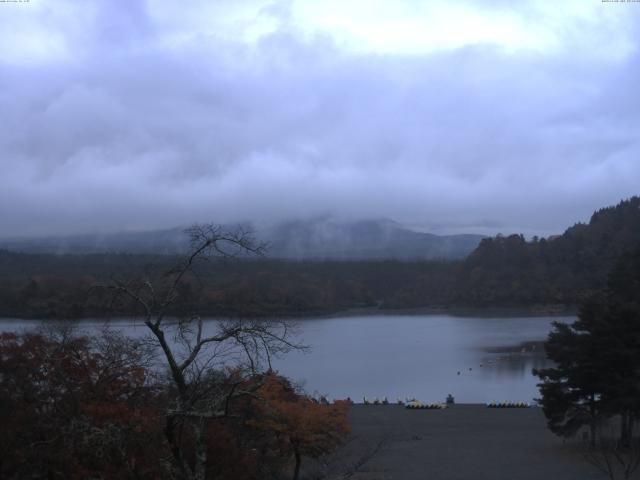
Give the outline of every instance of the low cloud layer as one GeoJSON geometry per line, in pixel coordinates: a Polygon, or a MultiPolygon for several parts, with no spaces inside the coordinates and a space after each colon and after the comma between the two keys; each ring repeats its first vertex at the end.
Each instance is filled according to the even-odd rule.
{"type": "MultiPolygon", "coordinates": [[[[390,51],[367,39],[352,11],[344,27],[304,21],[304,2],[254,2],[240,9],[222,1],[210,12],[204,3],[168,10],[159,2],[56,2],[34,1],[24,4],[0,4],[0,109],[4,123],[0,135],[0,236],[39,235],[168,227],[206,220],[267,222],[329,214],[346,218],[390,218],[415,228],[444,233],[454,232],[551,234],[587,217],[595,209],[640,192],[640,117],[638,32],[633,25],[640,19],[640,4],[614,5],[600,2],[590,8],[551,15],[522,3],[519,12],[498,1],[475,15],[504,22],[525,18],[536,27],[513,45],[501,38],[455,44],[445,38],[439,48],[430,48],[435,40],[403,50],[400,43],[390,51]]],[[[408,8],[421,2],[402,2],[408,8]]]]}

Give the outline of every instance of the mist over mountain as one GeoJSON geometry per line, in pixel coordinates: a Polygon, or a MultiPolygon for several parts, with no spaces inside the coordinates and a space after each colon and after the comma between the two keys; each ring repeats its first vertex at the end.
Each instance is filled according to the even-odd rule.
{"type": "Polygon", "coordinates": [[[150,254],[176,254],[183,253],[188,246],[188,239],[183,228],[177,227],[171,229],[152,231],[137,231],[102,234],[88,234],[48,237],[32,237],[0,240],[0,247],[12,251],[27,253],[50,253],[63,255],[72,254],[115,253],[150,254]]]}
{"type": "MultiPolygon", "coordinates": [[[[393,248],[401,248],[406,259],[410,251],[425,255],[453,254],[457,240],[409,231],[390,221],[344,222],[329,218],[292,222],[261,229],[263,239],[270,242],[271,257],[251,261],[203,262],[196,277],[184,292],[186,302],[198,299],[198,309],[211,315],[282,316],[320,315],[360,307],[383,310],[412,308],[503,307],[554,312],[574,307],[590,294],[605,287],[608,273],[620,258],[634,252],[640,255],[640,197],[633,197],[595,212],[587,223],[579,223],[567,229],[562,235],[528,240],[519,234],[482,239],[475,250],[463,260],[433,261],[425,258],[408,261],[402,259],[388,260],[393,248]],[[301,261],[278,260],[286,255],[301,261]]],[[[0,316],[32,318],[39,317],[57,318],[99,316],[107,313],[103,303],[87,304],[87,291],[94,285],[114,277],[135,278],[143,271],[167,272],[180,258],[169,255],[117,254],[63,255],[15,253],[0,248],[0,316]]],[[[180,228],[161,232],[102,237],[92,248],[114,246],[143,247],[179,248],[186,239],[180,228]]],[[[69,237],[65,248],[89,249],[80,242],[99,237],[69,237]]],[[[45,248],[46,241],[26,245],[31,248],[45,248]]],[[[59,239],[49,247],[63,248],[59,239]]]]}
{"type": "MultiPolygon", "coordinates": [[[[267,256],[274,258],[295,259],[443,259],[447,260],[464,258],[476,248],[484,236],[471,234],[442,236],[410,230],[393,221],[382,219],[376,220],[342,221],[327,217],[290,221],[254,229],[257,241],[267,244],[267,256]]],[[[188,250],[189,240],[182,227],[165,230],[76,235],[59,237],[27,238],[0,241],[0,248],[27,253],[84,254],[117,252],[137,254],[180,254],[188,250]]]]}
{"type": "Polygon", "coordinates": [[[442,236],[414,231],[403,227],[398,223],[388,220],[364,220],[353,222],[339,221],[329,218],[319,218],[310,220],[286,222],[261,231],[262,238],[268,242],[270,256],[281,258],[307,259],[311,258],[326,259],[458,259],[466,257],[476,248],[484,236],[471,234],[442,236]]]}

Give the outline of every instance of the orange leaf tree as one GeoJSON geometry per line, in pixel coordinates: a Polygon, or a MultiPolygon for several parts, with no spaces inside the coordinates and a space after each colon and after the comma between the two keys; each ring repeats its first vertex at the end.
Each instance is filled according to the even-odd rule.
{"type": "Polygon", "coordinates": [[[344,440],[350,432],[347,414],[350,403],[346,401],[337,401],[333,404],[322,404],[296,390],[289,380],[281,376],[270,373],[259,392],[262,401],[253,401],[260,404],[256,408],[258,415],[251,423],[254,427],[272,432],[276,439],[278,447],[283,455],[292,455],[295,460],[293,479],[298,480],[302,456],[316,458],[334,451],[344,440]]]}

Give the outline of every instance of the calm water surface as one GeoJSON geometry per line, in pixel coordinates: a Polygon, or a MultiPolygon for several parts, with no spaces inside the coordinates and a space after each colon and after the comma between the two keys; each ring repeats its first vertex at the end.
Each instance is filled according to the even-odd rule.
{"type": "MultiPolygon", "coordinates": [[[[350,398],[360,402],[364,396],[371,399],[387,396],[391,402],[399,398],[414,397],[426,402],[441,401],[450,393],[460,402],[467,403],[498,401],[531,401],[538,396],[537,379],[530,370],[548,365],[539,342],[545,340],[553,321],[571,322],[575,317],[474,318],[443,315],[377,315],[305,320],[297,321],[299,340],[311,347],[309,353],[295,352],[273,362],[275,368],[303,385],[307,392],[327,395],[332,398],[350,398]]],[[[8,331],[34,327],[39,322],[5,319],[0,321],[0,330],[8,331]]],[[[124,321],[110,323],[136,337],[147,333],[143,327],[124,321]]],[[[105,322],[88,320],[81,323],[83,329],[98,329],[105,322]]]]}

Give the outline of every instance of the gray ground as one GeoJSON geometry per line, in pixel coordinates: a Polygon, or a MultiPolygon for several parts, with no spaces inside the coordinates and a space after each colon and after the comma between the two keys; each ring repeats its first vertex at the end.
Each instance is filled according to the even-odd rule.
{"type": "MultiPolygon", "coordinates": [[[[391,479],[450,480],[467,479],[508,480],[583,480],[608,478],[585,460],[581,441],[564,442],[547,430],[543,414],[540,408],[514,409],[491,409],[478,405],[458,405],[445,410],[407,410],[399,406],[374,406],[354,405],[349,413],[354,436],[325,469],[324,478],[345,478],[336,474],[350,472],[353,480],[391,479]]],[[[319,478],[308,471],[306,478],[319,478]]]]}

